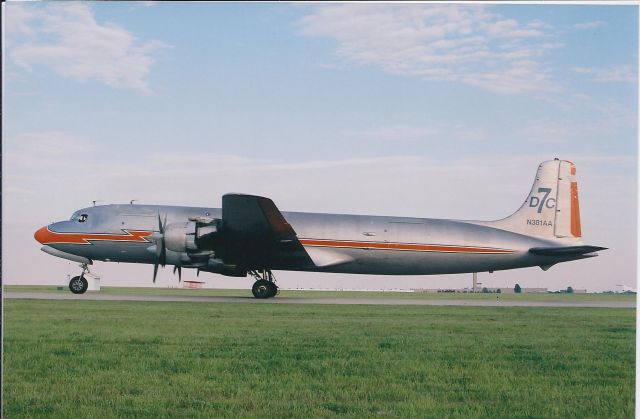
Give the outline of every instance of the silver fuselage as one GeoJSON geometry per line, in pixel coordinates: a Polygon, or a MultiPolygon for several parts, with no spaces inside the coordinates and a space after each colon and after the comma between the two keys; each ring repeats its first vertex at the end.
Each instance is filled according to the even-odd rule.
{"type": "MultiPolygon", "coordinates": [[[[302,263],[276,257],[267,269],[362,274],[402,275],[422,275],[493,271],[535,266],[549,266],[559,262],[583,258],[570,255],[559,256],[537,255],[528,251],[532,248],[557,245],[557,242],[524,235],[480,224],[481,222],[401,217],[283,212],[282,214],[295,231],[298,238],[315,263],[302,263]]],[[[36,239],[46,246],[66,254],[99,261],[155,264],[157,260],[155,254],[148,250],[153,243],[147,237],[158,230],[158,215],[166,216],[167,224],[187,221],[194,217],[221,218],[221,209],[192,207],[141,205],[106,205],[86,208],[78,211],[71,220],[54,223],[36,233],[36,239]],[[78,213],[87,214],[86,219],[81,222],[76,218],[78,213]],[[73,238],[63,240],[56,238],[65,236],[73,238]]],[[[168,250],[166,257],[167,265],[183,265],[184,255],[168,250]]]]}

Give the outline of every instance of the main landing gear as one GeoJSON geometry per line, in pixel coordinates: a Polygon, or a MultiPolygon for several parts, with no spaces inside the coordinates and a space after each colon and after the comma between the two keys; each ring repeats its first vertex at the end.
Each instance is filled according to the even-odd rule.
{"type": "Polygon", "coordinates": [[[86,292],[88,288],[88,282],[85,277],[85,273],[90,273],[89,269],[87,264],[83,264],[79,265],[83,268],[82,274],[78,276],[72,278],[69,283],[69,288],[72,293],[77,294],[82,294],[86,292]]]}
{"type": "Polygon", "coordinates": [[[255,278],[256,280],[252,288],[252,292],[255,298],[261,299],[265,299],[274,297],[278,292],[278,288],[275,283],[275,278],[273,273],[269,270],[264,269],[260,271],[249,271],[249,274],[255,278]]]}

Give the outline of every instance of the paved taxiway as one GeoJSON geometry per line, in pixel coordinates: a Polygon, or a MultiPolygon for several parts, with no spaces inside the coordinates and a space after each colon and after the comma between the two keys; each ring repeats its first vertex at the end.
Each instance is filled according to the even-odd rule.
{"type": "Polygon", "coordinates": [[[570,302],[536,301],[490,300],[432,299],[357,298],[322,298],[278,297],[266,300],[258,300],[252,297],[196,296],[169,296],[125,294],[121,295],[111,294],[90,293],[79,295],[68,293],[34,292],[6,292],[3,297],[11,299],[73,300],[104,301],[138,301],[193,302],[222,303],[228,302],[241,303],[280,304],[314,304],[361,305],[421,305],[444,306],[536,307],[580,307],[603,308],[636,308],[636,301],[574,301],[570,302]]]}

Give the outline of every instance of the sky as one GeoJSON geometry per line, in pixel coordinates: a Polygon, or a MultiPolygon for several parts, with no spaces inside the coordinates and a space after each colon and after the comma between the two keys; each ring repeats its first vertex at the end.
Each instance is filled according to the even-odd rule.
{"type": "MultiPolygon", "coordinates": [[[[484,220],[501,219],[514,211],[528,194],[538,163],[556,157],[573,161],[578,169],[584,243],[611,248],[596,258],[557,265],[545,272],[537,268],[479,274],[479,281],[490,287],[537,287],[606,290],[636,283],[638,138],[638,7],[629,5],[341,4],[103,2],[19,3],[4,3],[3,150],[3,282],[9,284],[67,284],[67,275],[79,275],[78,265],[43,253],[32,235],[40,226],[69,218],[74,211],[92,204],[126,203],[135,198],[139,203],[219,207],[223,193],[240,192],[270,196],[281,210],[484,220]]],[[[471,275],[397,277],[275,272],[281,287],[382,289],[463,287],[471,285],[471,275]]],[[[152,266],[97,262],[92,269],[106,286],[152,286],[152,266]]],[[[252,280],[202,273],[209,287],[250,288],[252,280]]],[[[179,286],[169,268],[161,272],[156,286],[179,286]]],[[[185,271],[182,279],[195,279],[194,271],[185,271]]]]}

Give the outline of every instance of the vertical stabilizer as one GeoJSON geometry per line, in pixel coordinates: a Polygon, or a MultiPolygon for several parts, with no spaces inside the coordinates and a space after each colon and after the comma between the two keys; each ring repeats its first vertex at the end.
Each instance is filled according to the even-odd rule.
{"type": "Polygon", "coordinates": [[[556,159],[541,163],[538,168],[532,188],[527,198],[521,207],[513,215],[501,220],[481,223],[497,228],[532,236],[549,239],[562,239],[563,241],[580,242],[582,237],[575,165],[569,161],[556,159]]]}

